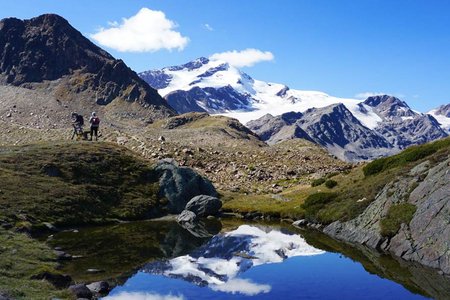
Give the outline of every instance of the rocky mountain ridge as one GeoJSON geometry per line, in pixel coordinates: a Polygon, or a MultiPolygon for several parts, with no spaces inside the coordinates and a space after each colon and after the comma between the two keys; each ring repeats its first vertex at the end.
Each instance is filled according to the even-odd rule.
{"type": "Polygon", "coordinates": [[[431,115],[417,113],[410,109],[406,103],[394,97],[385,95],[370,97],[359,106],[364,110],[364,105],[372,107],[373,111],[383,120],[372,129],[366,127],[342,104],[336,104],[321,108],[312,108],[303,113],[288,113],[275,117],[269,114],[257,120],[250,121],[247,126],[270,144],[294,138],[304,138],[323,146],[331,153],[344,160],[355,161],[373,159],[378,157],[392,155],[409,146],[421,144],[448,136],[445,130],[441,128],[437,120],[431,115]],[[286,122],[288,116],[290,120],[286,122]]]}
{"type": "Polygon", "coordinates": [[[266,141],[273,143],[292,138],[305,138],[325,147],[333,154],[342,159],[352,161],[365,160],[393,154],[411,145],[420,144],[448,136],[450,127],[450,119],[443,112],[445,107],[433,114],[424,114],[413,111],[407,103],[395,97],[384,95],[369,97],[364,101],[353,99],[336,98],[320,92],[294,90],[282,84],[269,83],[253,79],[247,74],[225,62],[200,58],[186,64],[138,74],[151,85],[155,87],[176,110],[183,113],[191,111],[221,114],[234,117],[246,124],[266,141]],[[297,112],[309,115],[310,122],[317,122],[317,129],[305,134],[303,127],[312,125],[296,126],[273,120],[268,122],[276,127],[268,130],[268,124],[264,124],[265,131],[254,129],[261,127],[257,124],[269,121],[268,115],[279,116],[289,112],[297,112]],[[340,103],[346,109],[346,113],[329,115],[327,107],[335,106],[340,103]],[[331,122],[320,124],[319,120],[329,120],[330,117],[337,118],[331,122]],[[326,130],[327,137],[324,141],[322,130],[326,130]],[[358,128],[357,133],[344,131],[358,128]],[[352,139],[348,139],[348,135],[354,135],[352,139]],[[310,110],[315,108],[314,115],[310,110]],[[278,136],[268,136],[272,133],[278,136]]]}
{"type": "Polygon", "coordinates": [[[95,45],[74,28],[62,17],[52,14],[47,14],[28,20],[21,20],[14,18],[0,20],[0,84],[13,86],[42,91],[54,105],[88,107],[92,110],[98,110],[109,114],[116,119],[127,118],[131,117],[146,120],[152,120],[176,114],[159,95],[156,91],[138,77],[136,73],[126,66],[123,61],[115,59],[105,51],[95,45]]]}

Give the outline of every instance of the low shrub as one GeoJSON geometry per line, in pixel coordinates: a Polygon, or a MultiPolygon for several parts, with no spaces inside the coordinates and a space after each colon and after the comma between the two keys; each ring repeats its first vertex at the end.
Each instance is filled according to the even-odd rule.
{"type": "Polygon", "coordinates": [[[329,179],[331,180],[327,180],[325,183],[325,186],[328,188],[332,189],[333,188],[338,185],[337,181],[333,180],[329,179]]]}
{"type": "Polygon", "coordinates": [[[314,187],[318,186],[323,184],[326,180],[325,178],[318,178],[320,179],[316,179],[312,181],[311,186],[314,187]]]}
{"type": "Polygon", "coordinates": [[[373,175],[392,168],[405,165],[408,163],[420,160],[429,156],[446,147],[450,147],[450,139],[448,138],[446,139],[440,140],[430,143],[422,145],[414,146],[410,147],[398,154],[390,157],[382,158],[375,160],[368,164],[363,168],[364,175],[367,176],[373,175]]]}
{"type": "Polygon", "coordinates": [[[415,205],[408,203],[402,203],[400,204],[395,204],[390,207],[386,217],[382,219],[380,223],[381,231],[381,235],[385,237],[391,237],[395,235],[398,231],[402,223],[409,224],[414,215],[415,211],[417,209],[415,205]]]}
{"type": "Polygon", "coordinates": [[[317,216],[319,211],[327,204],[334,200],[337,196],[337,194],[335,193],[330,193],[320,192],[318,193],[312,194],[308,196],[302,206],[305,212],[305,218],[312,221],[318,221],[318,217],[317,216]]]}

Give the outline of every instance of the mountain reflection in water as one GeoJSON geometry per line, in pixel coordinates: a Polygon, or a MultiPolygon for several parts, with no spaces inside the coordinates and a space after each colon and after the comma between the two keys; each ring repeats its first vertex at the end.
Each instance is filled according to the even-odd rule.
{"type": "Polygon", "coordinates": [[[188,254],[169,259],[148,263],[122,286],[115,288],[105,300],[176,300],[199,299],[247,299],[252,296],[256,299],[424,299],[424,297],[410,292],[397,283],[370,274],[359,264],[338,254],[326,252],[308,244],[302,236],[279,226],[242,225],[231,231],[219,233],[202,245],[188,254]]]}
{"type": "Polygon", "coordinates": [[[58,246],[78,258],[63,262],[61,271],[72,275],[76,282],[90,282],[107,279],[115,287],[105,299],[153,300],[220,299],[322,299],[422,299],[427,296],[438,299],[450,299],[450,280],[430,269],[360,246],[353,246],[336,241],[317,231],[300,230],[288,225],[258,222],[250,224],[241,220],[226,219],[222,220],[206,220],[194,227],[183,228],[175,222],[158,220],[82,228],[55,234],[49,242],[53,247],[58,246]],[[102,273],[88,273],[89,268],[100,269],[102,273]]]}
{"type": "Polygon", "coordinates": [[[240,274],[255,266],[271,263],[278,263],[290,257],[323,254],[324,252],[309,245],[298,235],[286,233],[268,228],[245,225],[241,225],[238,229],[214,236],[210,241],[188,255],[182,256],[166,261],[154,262],[148,264],[140,271],[153,274],[159,274],[169,277],[182,279],[200,286],[209,286],[212,290],[250,295],[254,295],[270,291],[270,285],[254,283],[250,280],[235,278],[240,274]]]}

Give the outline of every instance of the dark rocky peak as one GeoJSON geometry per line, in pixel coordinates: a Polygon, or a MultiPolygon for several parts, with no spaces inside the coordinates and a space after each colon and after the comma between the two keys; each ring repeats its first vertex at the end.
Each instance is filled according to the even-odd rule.
{"type": "Polygon", "coordinates": [[[28,20],[20,20],[12,18],[2,20],[0,27],[0,49],[4,50],[0,54],[0,72],[4,76],[3,81],[10,84],[17,85],[29,82],[40,82],[44,80],[54,80],[71,73],[75,70],[83,69],[88,72],[95,73],[107,62],[115,59],[108,53],[95,45],[74,28],[62,17],[52,14],[47,14],[28,20]]]}
{"type": "MultiPolygon", "coordinates": [[[[404,102],[397,98],[389,95],[377,95],[375,96],[371,96],[366,99],[363,103],[372,107],[376,107],[380,105],[381,104],[388,102],[391,103],[396,102],[400,103],[404,102]]],[[[405,104],[407,107],[406,103],[405,104]]]]}
{"type": "Polygon", "coordinates": [[[299,112],[289,112],[285,113],[280,116],[282,120],[286,122],[287,125],[289,125],[293,124],[301,118],[302,118],[303,114],[299,112]]]}
{"type": "Polygon", "coordinates": [[[228,63],[223,63],[218,66],[208,69],[207,71],[199,75],[198,77],[202,78],[209,77],[213,75],[217,72],[221,71],[225,71],[229,69],[229,67],[230,67],[228,63]]]}
{"type": "Polygon", "coordinates": [[[118,103],[113,110],[117,116],[142,116],[156,118],[164,117],[176,114],[163,98],[122,61],[114,59],[111,55],[94,44],[73,27],[62,17],[52,14],[47,14],[28,20],[20,20],[11,18],[0,21],[0,84],[7,84],[29,88],[43,88],[49,93],[47,80],[53,82],[52,88],[59,100],[68,101],[74,100],[78,103],[107,105],[116,99],[123,102],[118,103]],[[146,109],[132,108],[132,112],[123,113],[123,110],[129,110],[128,102],[136,102],[146,109]]]}
{"type": "Polygon", "coordinates": [[[439,107],[438,108],[435,113],[437,114],[435,115],[442,115],[448,118],[450,118],[450,104],[446,104],[448,105],[443,105],[439,107]]]}
{"type": "Polygon", "coordinates": [[[170,71],[179,71],[184,69],[191,70],[197,69],[203,66],[204,65],[209,63],[209,59],[204,57],[201,57],[185,64],[177,66],[173,66],[166,68],[170,71]]]}
{"type": "Polygon", "coordinates": [[[309,119],[329,117],[336,119],[342,120],[343,119],[349,119],[357,123],[360,123],[346,107],[345,105],[341,103],[336,103],[338,104],[333,104],[325,107],[317,108],[312,108],[305,111],[303,115],[309,119]]]}
{"type": "Polygon", "coordinates": [[[282,97],[286,96],[287,92],[291,89],[287,86],[284,86],[280,91],[276,93],[276,96],[282,97]]]}
{"type": "Polygon", "coordinates": [[[172,76],[164,72],[164,70],[153,70],[149,71],[146,71],[138,74],[145,81],[153,88],[158,90],[159,89],[163,89],[167,87],[170,83],[172,79],[172,76]]]}
{"type": "Polygon", "coordinates": [[[380,95],[378,96],[373,96],[366,99],[363,103],[369,106],[374,107],[378,114],[383,117],[387,118],[404,117],[413,117],[417,115],[417,113],[411,110],[407,103],[395,97],[387,95],[380,95]]]}

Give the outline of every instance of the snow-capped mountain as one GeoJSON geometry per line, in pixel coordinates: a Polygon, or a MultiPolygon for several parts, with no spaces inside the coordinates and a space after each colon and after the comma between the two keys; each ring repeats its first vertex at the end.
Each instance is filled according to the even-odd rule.
{"type": "Polygon", "coordinates": [[[369,106],[362,104],[360,100],[333,97],[319,91],[304,91],[291,89],[284,84],[270,83],[254,79],[247,74],[223,61],[200,58],[184,65],[164,68],[160,70],[147,71],[139,74],[142,78],[158,91],[169,103],[172,107],[180,113],[192,111],[200,111],[212,114],[221,114],[236,118],[244,124],[251,120],[257,119],[268,113],[276,115],[291,111],[298,111],[302,112],[314,107],[318,108],[342,102],[366,127],[373,128],[382,120],[369,106]]]}
{"type": "Polygon", "coordinates": [[[204,58],[200,58],[184,65],[144,72],[139,75],[160,93],[177,112],[184,113],[192,111],[205,112],[233,117],[249,127],[264,140],[273,143],[293,138],[306,138],[325,147],[333,154],[342,159],[353,161],[364,160],[393,154],[408,146],[423,143],[448,136],[450,132],[450,105],[443,106],[426,114],[415,112],[403,101],[395,97],[384,95],[370,97],[363,101],[355,99],[333,97],[322,92],[291,89],[285,85],[256,80],[226,62],[204,58]],[[290,122],[285,122],[287,117],[295,119],[290,122]],[[285,114],[288,112],[295,112],[300,114],[285,114]],[[270,129],[269,124],[276,127],[270,129]],[[263,130],[257,129],[261,125],[263,130]]]}

